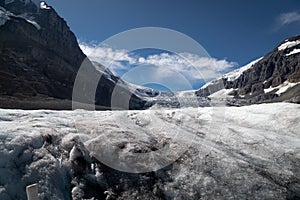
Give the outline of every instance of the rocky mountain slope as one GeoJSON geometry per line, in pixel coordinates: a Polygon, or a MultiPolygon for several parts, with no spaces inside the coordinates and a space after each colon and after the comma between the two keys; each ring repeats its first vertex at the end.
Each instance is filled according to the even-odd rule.
{"type": "Polygon", "coordinates": [[[244,105],[256,103],[288,101],[289,102],[300,103],[300,35],[286,40],[268,54],[261,58],[241,68],[227,74],[222,77],[207,84],[195,93],[199,96],[225,98],[226,98],[229,105],[244,105]]]}
{"type": "MultiPolygon", "coordinates": [[[[86,58],[79,47],[75,36],[62,18],[58,16],[54,9],[43,2],[39,5],[39,1],[35,2],[19,0],[12,1],[0,0],[0,107],[5,108],[11,108],[34,109],[42,108],[59,109],[71,109],[72,104],[71,101],[74,82],[79,68],[85,59],[85,66],[90,73],[88,78],[85,79],[87,84],[96,77],[101,77],[96,90],[95,104],[101,109],[109,109],[111,101],[110,97],[116,82],[120,78],[116,77],[114,81],[103,76],[86,58]]],[[[140,109],[145,107],[145,101],[130,92],[129,89],[124,87],[120,95],[132,97],[127,108],[136,109],[140,109]]],[[[90,90],[82,90],[82,96],[89,95],[90,90]]]]}
{"type": "MultiPolygon", "coordinates": [[[[101,64],[93,63],[88,60],[79,47],[75,36],[62,18],[58,16],[54,9],[44,2],[25,0],[18,0],[12,1],[0,0],[0,107],[7,108],[37,109],[41,108],[56,109],[71,109],[74,83],[78,71],[84,60],[89,76],[84,78],[82,85],[90,85],[98,77],[102,77],[97,85],[95,98],[89,101],[96,104],[96,109],[111,109],[112,95],[116,85],[118,82],[118,92],[117,99],[130,99],[128,105],[120,106],[121,109],[145,109],[156,103],[164,107],[199,106],[209,106],[211,98],[224,98],[228,105],[247,105],[255,103],[288,101],[298,103],[300,102],[299,68],[300,54],[300,36],[288,39],[279,46],[262,58],[248,65],[230,73],[206,85],[196,92],[198,99],[190,98],[186,95],[159,92],[146,88],[134,86],[125,82],[110,72],[101,70],[101,64]]],[[[91,93],[88,88],[80,90],[81,97],[88,97],[91,93]]]]}
{"type": "MultiPolygon", "coordinates": [[[[103,111],[93,112],[81,110],[71,111],[29,111],[0,109],[1,142],[0,153],[0,200],[26,199],[25,188],[28,184],[39,183],[39,199],[72,199],[76,200],[87,199],[147,199],[151,200],[160,199],[274,199],[300,199],[300,140],[299,129],[300,105],[288,103],[272,103],[239,107],[223,107],[190,108],[167,110],[122,111],[103,111]],[[130,167],[136,165],[143,167],[150,167],[141,160],[130,162],[134,155],[150,152],[155,152],[163,147],[169,147],[168,154],[179,156],[174,162],[167,166],[152,172],[142,173],[129,173],[118,170],[103,163],[105,158],[113,160],[116,166],[130,167]],[[180,150],[183,146],[187,147],[185,151],[180,150]],[[179,135],[185,136],[174,139],[179,135]]],[[[157,163],[162,163],[170,157],[162,157],[157,163]]]]}

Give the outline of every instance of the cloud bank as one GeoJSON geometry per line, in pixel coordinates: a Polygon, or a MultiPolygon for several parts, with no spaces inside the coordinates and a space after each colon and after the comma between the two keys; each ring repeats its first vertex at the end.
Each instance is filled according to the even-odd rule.
{"type": "Polygon", "coordinates": [[[179,84],[175,77],[185,77],[193,86],[194,82],[199,88],[199,82],[206,82],[212,79],[219,77],[224,73],[237,66],[237,63],[228,61],[224,59],[220,60],[208,57],[200,57],[194,54],[186,53],[172,54],[174,53],[163,53],[145,56],[141,56],[136,53],[129,52],[124,49],[114,49],[108,46],[102,45],[103,46],[80,43],[80,46],[83,52],[93,61],[100,63],[111,70],[113,73],[118,74],[119,71],[125,71],[129,72],[124,74],[124,79],[135,84],[139,84],[141,77],[137,77],[136,72],[134,77],[128,75],[131,70],[138,68],[142,69],[146,69],[145,66],[152,66],[152,70],[139,71],[139,76],[143,76],[151,77],[156,80],[154,82],[166,80],[173,81],[174,85],[179,84]]]}

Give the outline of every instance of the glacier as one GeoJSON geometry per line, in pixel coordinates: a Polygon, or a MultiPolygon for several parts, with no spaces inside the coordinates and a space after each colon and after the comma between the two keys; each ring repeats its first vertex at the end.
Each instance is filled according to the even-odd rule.
{"type": "Polygon", "coordinates": [[[300,105],[288,103],[272,103],[239,107],[209,107],[199,108],[161,109],[156,108],[140,111],[87,111],[83,110],[65,111],[33,110],[35,111],[0,109],[0,122],[1,126],[0,137],[0,200],[21,199],[26,199],[25,187],[30,184],[37,183],[39,187],[39,199],[46,199],[194,199],[295,199],[300,197],[300,122],[300,105]],[[132,163],[128,162],[134,154],[156,152],[164,147],[168,147],[169,158],[162,158],[160,162],[175,157],[173,162],[161,165],[146,166],[143,160],[132,163]],[[138,166],[145,171],[139,173],[129,172],[130,167],[138,166]],[[149,167],[155,171],[146,171],[149,167]]]}

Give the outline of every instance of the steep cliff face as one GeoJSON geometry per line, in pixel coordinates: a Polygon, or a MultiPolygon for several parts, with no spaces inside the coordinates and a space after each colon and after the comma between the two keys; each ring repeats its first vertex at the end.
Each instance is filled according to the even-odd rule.
{"type": "Polygon", "coordinates": [[[71,98],[72,84],[76,75],[77,70],[85,57],[78,46],[75,36],[70,30],[65,21],[57,15],[53,9],[41,9],[37,11],[32,4],[22,4],[19,0],[5,6],[9,9],[18,8],[32,18],[41,27],[38,28],[21,16],[19,12],[13,16],[8,16],[11,18],[4,25],[0,27],[1,71],[1,93],[12,96],[35,96],[39,94],[57,98],[71,98]]]}
{"type": "MultiPolygon", "coordinates": [[[[30,1],[26,2],[18,0],[7,3],[7,1],[0,0],[1,15],[0,38],[0,106],[3,108],[19,108],[30,109],[41,108],[64,109],[70,109],[74,82],[79,68],[86,57],[81,50],[78,44],[75,36],[70,30],[66,22],[56,13],[54,9],[43,2],[40,8],[30,1]]],[[[97,88],[95,101],[99,107],[106,109],[110,107],[110,97],[116,82],[102,77],[97,88]]],[[[144,102],[134,95],[133,94],[129,107],[137,109],[144,107],[144,102]]],[[[100,72],[96,70],[94,66],[91,62],[87,61],[86,66],[92,72],[93,76],[101,76],[100,72]]],[[[132,94],[128,91],[124,91],[128,95],[132,94]]],[[[82,91],[88,93],[90,91],[82,91]]]]}
{"type": "Polygon", "coordinates": [[[195,93],[200,96],[208,96],[220,90],[231,90],[227,95],[234,98],[229,98],[229,102],[234,103],[243,102],[244,104],[268,102],[287,101],[298,103],[300,103],[300,85],[298,84],[300,81],[300,35],[286,40],[271,52],[256,61],[249,64],[249,65],[225,75],[221,78],[211,82],[200,89],[200,90],[195,93]]]}

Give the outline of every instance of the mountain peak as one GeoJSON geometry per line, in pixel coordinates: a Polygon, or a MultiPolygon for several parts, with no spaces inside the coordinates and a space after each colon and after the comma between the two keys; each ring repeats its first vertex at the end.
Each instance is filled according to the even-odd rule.
{"type": "MultiPolygon", "coordinates": [[[[283,42],[272,51],[263,57],[257,60],[252,62],[245,66],[227,74],[216,80],[212,81],[204,86],[195,93],[199,96],[210,96],[215,93],[226,94],[231,104],[238,105],[269,102],[286,101],[300,103],[300,36],[296,36],[288,39],[283,42]]],[[[214,97],[219,96],[215,94],[214,97]]]]}

